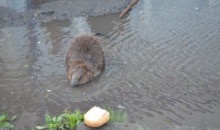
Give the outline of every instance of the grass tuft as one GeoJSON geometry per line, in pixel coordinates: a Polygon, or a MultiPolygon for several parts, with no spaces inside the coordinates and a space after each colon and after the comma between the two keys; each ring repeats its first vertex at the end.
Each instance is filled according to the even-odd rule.
{"type": "Polygon", "coordinates": [[[83,114],[78,110],[76,110],[75,113],[72,113],[67,111],[63,114],[56,116],[51,116],[47,114],[45,115],[45,119],[46,125],[41,126],[37,126],[36,129],[41,130],[49,129],[52,130],[71,130],[73,129],[83,121],[83,114]]]}
{"type": "Polygon", "coordinates": [[[14,122],[12,121],[16,120],[16,116],[14,116],[11,118],[10,119],[7,113],[4,113],[0,115],[0,128],[13,128],[14,127],[11,122],[14,122]]]}
{"type": "Polygon", "coordinates": [[[112,109],[112,108],[108,106],[109,107],[105,107],[104,105],[104,107],[110,114],[110,122],[119,122],[120,123],[125,122],[128,117],[127,113],[125,111],[121,110],[117,110],[117,111],[112,109]]]}

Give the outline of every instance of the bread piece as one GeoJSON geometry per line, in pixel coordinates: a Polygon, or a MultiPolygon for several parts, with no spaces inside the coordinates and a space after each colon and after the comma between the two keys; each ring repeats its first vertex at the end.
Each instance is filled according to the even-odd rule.
{"type": "Polygon", "coordinates": [[[92,127],[99,127],[103,125],[109,121],[110,117],[110,115],[108,111],[104,109],[102,109],[99,107],[94,106],[94,107],[91,108],[84,116],[84,122],[87,126],[92,127]]]}

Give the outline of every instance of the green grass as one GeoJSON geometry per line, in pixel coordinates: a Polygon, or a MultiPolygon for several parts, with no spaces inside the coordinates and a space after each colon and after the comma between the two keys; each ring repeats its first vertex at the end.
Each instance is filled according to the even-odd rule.
{"type": "Polygon", "coordinates": [[[49,129],[52,130],[69,130],[73,129],[83,121],[83,114],[78,110],[76,110],[75,113],[66,112],[63,114],[56,116],[58,117],[54,116],[51,116],[47,114],[45,115],[45,119],[46,125],[41,126],[37,126],[36,129],[41,130],[49,129]]]}
{"type": "Polygon", "coordinates": [[[0,128],[13,128],[14,126],[13,127],[12,123],[16,118],[16,116],[14,116],[11,118],[10,119],[7,113],[4,113],[0,115],[0,128]]]}
{"type": "Polygon", "coordinates": [[[110,114],[110,122],[119,122],[120,123],[125,122],[128,117],[127,113],[125,111],[121,110],[117,110],[117,111],[112,109],[112,108],[108,106],[109,107],[104,107],[106,106],[102,107],[105,108],[110,114]]]}
{"type": "Polygon", "coordinates": [[[66,112],[63,116],[65,127],[69,129],[73,129],[74,128],[81,123],[84,119],[84,114],[83,114],[78,110],[76,110],[75,113],[72,113],[66,112]]]}

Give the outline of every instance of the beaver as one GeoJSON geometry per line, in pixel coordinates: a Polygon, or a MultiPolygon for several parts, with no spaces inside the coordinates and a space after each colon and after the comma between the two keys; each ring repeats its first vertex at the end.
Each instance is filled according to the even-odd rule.
{"type": "Polygon", "coordinates": [[[73,40],[69,49],[67,53],[66,59],[67,73],[67,77],[70,84],[73,87],[89,82],[91,80],[102,73],[104,69],[104,63],[105,61],[104,54],[100,45],[101,41],[98,37],[92,35],[86,34],[84,34],[77,37],[73,40]]]}

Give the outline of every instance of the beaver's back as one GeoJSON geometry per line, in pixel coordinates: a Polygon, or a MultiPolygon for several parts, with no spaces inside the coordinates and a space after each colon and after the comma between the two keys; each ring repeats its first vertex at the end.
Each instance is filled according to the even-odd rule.
{"type": "Polygon", "coordinates": [[[88,67],[86,68],[92,72],[93,72],[94,76],[95,76],[101,73],[102,69],[104,69],[104,54],[100,46],[100,41],[97,37],[88,35],[83,35],[79,37],[78,37],[73,41],[67,54],[67,68],[71,67],[72,63],[76,64],[79,63],[83,63],[88,67]]]}

